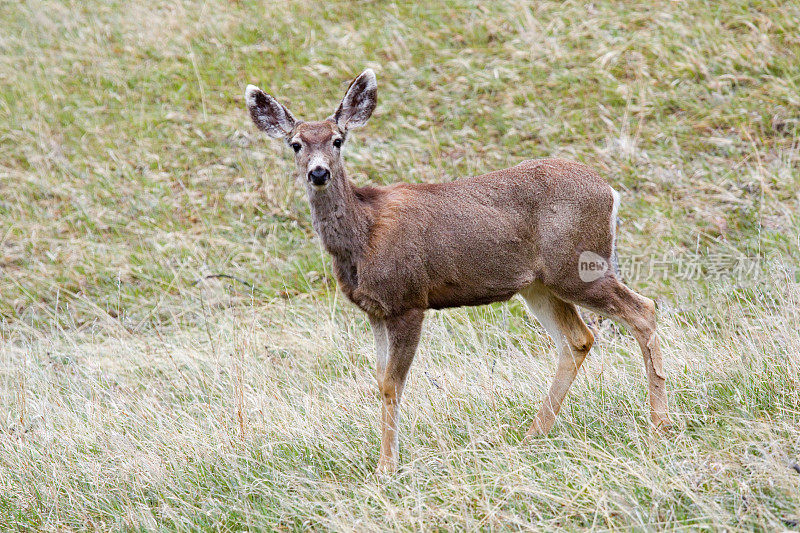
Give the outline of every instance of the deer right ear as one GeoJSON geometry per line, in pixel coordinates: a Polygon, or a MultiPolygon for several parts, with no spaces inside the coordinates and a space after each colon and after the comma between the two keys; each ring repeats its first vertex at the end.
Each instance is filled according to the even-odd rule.
{"type": "Polygon", "coordinates": [[[248,85],[245,92],[246,102],[251,118],[258,128],[271,137],[276,138],[286,137],[292,132],[297,122],[287,108],[282,105],[269,95],[254,85],[248,85]]]}
{"type": "Polygon", "coordinates": [[[338,108],[330,118],[344,131],[364,126],[370,117],[377,104],[377,83],[374,71],[368,68],[352,82],[338,108]]]}

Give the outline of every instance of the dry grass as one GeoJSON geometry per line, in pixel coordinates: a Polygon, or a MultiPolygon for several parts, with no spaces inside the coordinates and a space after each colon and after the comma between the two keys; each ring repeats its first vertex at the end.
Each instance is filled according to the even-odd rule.
{"type": "Polygon", "coordinates": [[[496,529],[781,529],[800,519],[799,426],[800,291],[798,284],[800,141],[800,6],[789,3],[670,4],[478,3],[424,4],[332,2],[322,11],[306,2],[53,2],[0,3],[0,257],[0,524],[15,529],[496,529]],[[356,182],[439,181],[513,164],[525,158],[560,154],[598,167],[622,193],[621,256],[696,258],[706,274],[683,276],[674,260],[664,276],[637,276],[631,284],[660,301],[665,355],[678,427],[672,438],[654,442],[649,435],[640,355],[628,335],[607,323],[551,437],[518,445],[553,372],[550,342],[526,318],[519,303],[430,313],[406,398],[399,476],[379,483],[371,474],[378,454],[377,407],[369,327],[337,291],[282,146],[256,135],[245,114],[241,89],[252,81],[280,96],[299,117],[320,118],[332,109],[350,77],[369,65],[378,73],[380,104],[372,121],[349,148],[346,160],[356,182]],[[708,278],[715,265],[734,256],[761,266],[747,276],[708,278]]]}

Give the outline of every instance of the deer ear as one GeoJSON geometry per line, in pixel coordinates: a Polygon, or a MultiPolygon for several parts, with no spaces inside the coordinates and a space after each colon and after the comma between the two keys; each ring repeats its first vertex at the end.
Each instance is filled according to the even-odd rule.
{"type": "Polygon", "coordinates": [[[351,84],[338,108],[330,118],[344,131],[364,126],[373,112],[377,104],[377,83],[375,74],[372,69],[367,69],[358,76],[351,84]]]}
{"type": "Polygon", "coordinates": [[[276,138],[285,137],[292,132],[297,122],[287,108],[282,105],[269,95],[254,85],[248,85],[245,92],[246,102],[251,118],[258,128],[271,137],[276,138]]]}

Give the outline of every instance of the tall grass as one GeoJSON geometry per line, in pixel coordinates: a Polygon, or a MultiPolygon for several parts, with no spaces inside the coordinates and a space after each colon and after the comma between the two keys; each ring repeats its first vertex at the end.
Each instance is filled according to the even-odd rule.
{"type": "Polygon", "coordinates": [[[553,433],[524,446],[519,443],[555,370],[549,343],[529,324],[517,302],[507,310],[435,312],[429,317],[405,399],[400,474],[390,479],[373,478],[379,433],[370,336],[362,318],[351,310],[293,302],[243,305],[215,314],[215,320],[197,328],[132,336],[110,332],[101,339],[84,332],[3,331],[8,339],[2,351],[3,402],[10,407],[0,439],[0,514],[5,524],[37,529],[176,528],[240,529],[254,527],[360,529],[541,527],[546,529],[696,527],[742,529],[783,527],[798,516],[800,477],[793,469],[799,442],[797,288],[764,304],[726,299],[701,311],[662,314],[661,331],[677,429],[669,438],[657,439],[649,433],[645,378],[637,349],[630,336],[606,327],[586,364],[553,433]]]}

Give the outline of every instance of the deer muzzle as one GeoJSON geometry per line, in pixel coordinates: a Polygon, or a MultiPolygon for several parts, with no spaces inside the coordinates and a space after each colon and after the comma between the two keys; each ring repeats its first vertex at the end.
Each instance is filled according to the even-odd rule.
{"type": "Polygon", "coordinates": [[[330,179],[330,172],[328,169],[321,166],[318,166],[308,172],[308,179],[311,184],[315,187],[323,187],[327,184],[330,179]]]}

